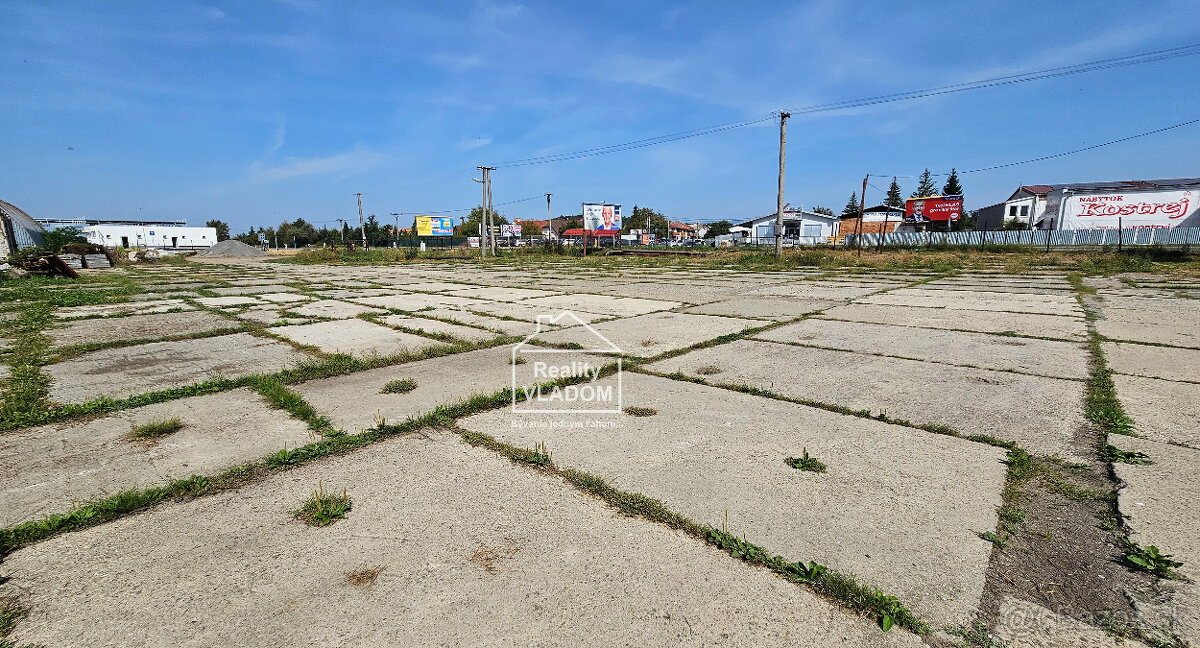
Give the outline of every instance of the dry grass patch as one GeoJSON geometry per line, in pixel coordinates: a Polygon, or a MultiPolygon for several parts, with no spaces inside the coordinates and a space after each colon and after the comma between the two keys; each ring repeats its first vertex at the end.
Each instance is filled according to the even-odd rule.
{"type": "Polygon", "coordinates": [[[657,415],[657,410],[651,408],[631,406],[624,409],[626,414],[637,417],[647,417],[657,415]]]}
{"type": "Polygon", "coordinates": [[[510,538],[506,538],[504,547],[491,547],[481,546],[467,559],[472,563],[480,567],[489,574],[497,574],[501,571],[496,565],[498,561],[512,559],[519,550],[519,546],[510,538]]]}
{"type": "Polygon", "coordinates": [[[378,577],[389,568],[386,566],[372,567],[363,567],[345,574],[345,579],[348,584],[357,587],[369,587],[373,585],[378,577]]]}

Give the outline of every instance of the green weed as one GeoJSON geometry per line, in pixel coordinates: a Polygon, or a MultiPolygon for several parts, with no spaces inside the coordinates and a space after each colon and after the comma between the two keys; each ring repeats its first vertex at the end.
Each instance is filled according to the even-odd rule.
{"type": "Polygon", "coordinates": [[[416,380],[409,378],[388,381],[379,392],[383,394],[401,394],[408,393],[416,389],[417,385],[416,380]]]}
{"type": "Polygon", "coordinates": [[[798,458],[794,457],[788,457],[785,462],[793,468],[806,471],[821,473],[826,472],[826,465],[810,455],[804,447],[802,456],[798,458]]]}
{"type": "Polygon", "coordinates": [[[1100,450],[1100,458],[1106,462],[1115,463],[1121,463],[1137,465],[1143,465],[1153,463],[1146,453],[1135,451],[1124,451],[1110,444],[1104,444],[1100,450]]]}
{"type": "Polygon", "coordinates": [[[129,438],[142,441],[154,441],[171,434],[177,432],[185,426],[180,418],[176,417],[168,419],[155,421],[133,427],[128,434],[129,438]]]}
{"type": "Polygon", "coordinates": [[[1173,570],[1183,565],[1183,563],[1172,559],[1171,555],[1161,553],[1159,549],[1155,546],[1142,547],[1132,540],[1124,539],[1125,549],[1124,560],[1136,569],[1152,573],[1161,578],[1174,579],[1178,577],[1173,570]]]}
{"type": "Polygon", "coordinates": [[[341,495],[326,492],[323,483],[319,483],[318,488],[305,500],[300,509],[293,512],[294,517],[312,526],[322,527],[330,524],[339,519],[344,519],[346,515],[352,508],[352,503],[345,489],[341,495]]]}

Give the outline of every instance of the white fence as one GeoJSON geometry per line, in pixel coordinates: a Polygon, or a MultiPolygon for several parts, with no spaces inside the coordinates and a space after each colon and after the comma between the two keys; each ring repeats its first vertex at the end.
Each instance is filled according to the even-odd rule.
{"type": "MultiPolygon", "coordinates": [[[[901,247],[956,246],[999,246],[1010,245],[1044,247],[1123,246],[1144,246],[1151,245],[1174,246],[1200,245],[1200,228],[1148,229],[1128,229],[1056,230],[1052,231],[1038,230],[963,231],[955,232],[913,232],[878,234],[872,233],[860,235],[862,247],[879,246],[881,237],[883,246],[901,247]]],[[[855,235],[849,233],[844,240],[847,247],[857,247],[859,243],[855,235]]]]}

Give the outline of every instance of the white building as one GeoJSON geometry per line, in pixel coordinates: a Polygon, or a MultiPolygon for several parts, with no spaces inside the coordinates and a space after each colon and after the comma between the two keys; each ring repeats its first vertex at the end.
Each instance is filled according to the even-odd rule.
{"type": "Polygon", "coordinates": [[[216,229],[211,227],[191,227],[175,225],[140,224],[90,224],[81,229],[89,242],[107,247],[189,249],[210,247],[218,242],[216,229]]]}
{"type": "MultiPolygon", "coordinates": [[[[840,217],[792,208],[788,205],[783,212],[784,232],[785,242],[806,245],[825,243],[838,235],[840,217]]],[[[774,243],[777,214],[769,214],[740,223],[731,228],[731,232],[744,232],[746,237],[744,242],[752,244],[757,243],[774,243]]]]}
{"type": "Polygon", "coordinates": [[[984,209],[986,225],[977,224],[978,229],[999,229],[1001,224],[1013,221],[1029,229],[1096,229],[1117,228],[1119,223],[1127,227],[1171,228],[1200,226],[1200,177],[1146,180],[1075,183],[1047,185],[1023,185],[1004,202],[984,209]]]}

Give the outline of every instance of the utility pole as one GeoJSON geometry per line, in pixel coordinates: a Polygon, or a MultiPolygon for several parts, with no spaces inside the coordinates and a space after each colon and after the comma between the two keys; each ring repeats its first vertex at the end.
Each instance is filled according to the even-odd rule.
{"type": "Polygon", "coordinates": [[[334,220],[340,224],[339,231],[339,238],[344,245],[345,239],[345,226],[346,220],[338,218],[334,220]]]}
{"type": "Polygon", "coordinates": [[[860,206],[858,224],[856,238],[857,256],[861,259],[861,242],[863,226],[863,222],[865,215],[865,196],[870,174],[864,177],[862,188],[862,192],[860,196],[860,206]]]}
{"type": "Polygon", "coordinates": [[[490,172],[496,168],[488,168],[486,177],[487,197],[487,205],[489,242],[491,247],[491,256],[496,257],[496,234],[495,229],[497,228],[492,199],[492,193],[490,172]]]}
{"type": "Polygon", "coordinates": [[[365,233],[365,226],[363,218],[361,199],[361,193],[356,193],[358,204],[358,213],[360,221],[360,231],[362,238],[362,243],[364,250],[367,246],[367,243],[365,233]]]}
{"type": "Polygon", "coordinates": [[[550,236],[554,231],[553,224],[553,220],[551,208],[551,193],[546,193],[547,203],[548,227],[547,241],[549,240],[550,236]]]}
{"type": "Polygon", "coordinates": [[[393,232],[394,240],[394,248],[398,247],[399,234],[398,221],[399,217],[402,213],[391,213],[395,218],[395,223],[393,232]]]}
{"type": "Polygon", "coordinates": [[[481,184],[481,208],[482,212],[480,226],[480,242],[481,258],[487,256],[487,205],[488,189],[487,185],[488,179],[488,168],[483,166],[476,167],[481,170],[482,177],[479,181],[481,184]]]}
{"type": "Polygon", "coordinates": [[[782,259],[783,243],[782,239],[784,226],[783,216],[784,202],[784,186],[785,164],[787,119],[791,116],[787,111],[780,111],[780,136],[777,208],[775,234],[775,255],[777,261],[782,259]]]}

